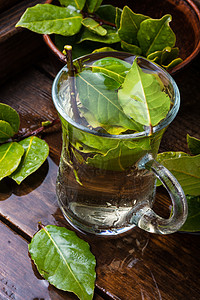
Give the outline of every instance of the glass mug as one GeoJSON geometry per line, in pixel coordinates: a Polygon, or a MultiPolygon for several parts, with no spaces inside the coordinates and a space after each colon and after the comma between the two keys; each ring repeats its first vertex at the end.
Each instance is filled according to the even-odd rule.
{"type": "MultiPolygon", "coordinates": [[[[178,88],[172,77],[165,71],[155,64],[143,58],[139,58],[140,67],[147,72],[157,74],[163,83],[171,98],[172,106],[165,119],[153,128],[153,133],[149,136],[149,129],[145,128],[143,132],[115,135],[99,132],[85,125],[81,119],[75,121],[71,112],[69,85],[70,76],[67,75],[67,65],[57,74],[52,87],[52,93],[53,101],[62,123],[62,135],[63,143],[57,179],[56,190],[59,205],[63,214],[69,223],[77,229],[87,233],[106,236],[116,235],[127,231],[136,226],[146,231],[159,234],[169,234],[178,230],[186,220],[187,214],[187,203],[183,190],[173,175],[163,166],[155,160],[163,133],[167,127],[174,119],[178,111],[180,103],[180,97],[178,88]],[[152,208],[155,196],[157,177],[167,190],[171,198],[173,206],[172,213],[169,219],[165,219],[156,214],[152,208]],[[107,155],[95,154],[92,150],[95,144],[96,152],[102,150],[102,145],[106,146],[107,155]],[[118,144],[123,146],[117,155],[118,144]],[[97,160],[98,155],[103,159],[97,160]]],[[[77,65],[81,67],[86,61],[88,66],[102,57],[116,57],[132,64],[135,58],[132,54],[120,52],[106,52],[87,55],[76,60],[77,65]]]]}

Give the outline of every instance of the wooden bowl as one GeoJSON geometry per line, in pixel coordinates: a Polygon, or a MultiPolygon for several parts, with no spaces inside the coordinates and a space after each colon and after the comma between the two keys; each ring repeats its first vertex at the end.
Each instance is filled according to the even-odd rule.
{"type": "MultiPolygon", "coordinates": [[[[170,25],[176,35],[176,46],[178,46],[180,50],[179,56],[184,60],[180,64],[173,68],[169,70],[169,73],[173,75],[188,65],[197,55],[200,51],[200,12],[198,8],[193,1],[189,0],[134,0],[118,0],[116,1],[103,1],[103,4],[112,4],[115,6],[123,8],[126,5],[130,7],[133,11],[137,13],[141,13],[149,16],[153,18],[161,18],[164,14],[172,14],[172,21],[170,25]]],[[[65,63],[65,57],[59,49],[55,45],[53,39],[53,35],[48,35],[44,34],[43,37],[45,42],[48,46],[51,49],[58,59],[65,63]]],[[[46,3],[54,3],[53,0],[47,0],[46,3]]]]}

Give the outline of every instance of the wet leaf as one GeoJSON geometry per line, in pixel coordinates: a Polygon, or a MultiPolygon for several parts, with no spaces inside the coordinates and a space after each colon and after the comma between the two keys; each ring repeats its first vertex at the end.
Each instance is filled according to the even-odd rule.
{"type": "MultiPolygon", "coordinates": [[[[123,111],[118,101],[118,97],[116,88],[119,88],[119,83],[108,76],[104,74],[100,73],[95,73],[89,70],[85,70],[77,75],[76,82],[77,86],[77,90],[79,94],[80,100],[83,106],[93,114],[100,127],[109,126],[119,126],[124,127],[124,131],[128,129],[136,130],[139,129],[137,124],[126,116],[123,111]]],[[[91,120],[87,120],[89,124],[91,120]]]]}
{"type": "Polygon", "coordinates": [[[81,22],[83,18],[81,14],[77,12],[75,8],[71,6],[70,8],[66,7],[59,7],[54,5],[48,4],[37,4],[36,6],[28,8],[22,16],[18,23],[17,22],[16,27],[24,27],[35,32],[43,34],[50,34],[54,33],[66,36],[70,36],[75,34],[79,32],[81,27],[81,22]]]}
{"type": "Polygon", "coordinates": [[[181,227],[180,231],[193,232],[200,231],[200,196],[198,196],[196,197],[187,195],[186,198],[187,198],[188,208],[188,216],[186,221],[182,227],[181,227]]]}
{"type": "Polygon", "coordinates": [[[24,148],[25,152],[23,156],[19,166],[15,172],[9,176],[19,184],[28,176],[34,172],[43,164],[47,157],[49,153],[49,149],[48,145],[45,141],[40,139],[37,137],[32,136],[25,139],[19,142],[20,145],[24,148]]]}
{"type": "Polygon", "coordinates": [[[22,146],[15,142],[9,142],[11,143],[7,143],[0,146],[0,180],[8,176],[14,172],[18,166],[21,160],[22,156],[24,152],[24,148],[22,146]]]}
{"type": "Polygon", "coordinates": [[[174,152],[164,152],[157,155],[157,161],[164,165],[176,178],[182,187],[185,193],[186,194],[194,196],[199,196],[200,194],[200,155],[195,156],[191,156],[187,154],[179,152],[178,153],[174,152]]]}
{"type": "Polygon", "coordinates": [[[88,243],[78,238],[74,232],[63,227],[59,227],[52,225],[48,225],[42,228],[39,232],[35,234],[29,246],[29,251],[32,259],[36,265],[40,274],[53,285],[59,289],[72,292],[77,295],[80,300],[91,300],[93,297],[95,278],[95,258],[90,251],[88,243]]]}
{"type": "Polygon", "coordinates": [[[101,26],[100,25],[100,24],[91,18],[87,18],[89,17],[82,19],[82,25],[86,27],[89,31],[93,32],[101,36],[105,36],[107,34],[107,30],[101,26]]]}
{"type": "Polygon", "coordinates": [[[12,128],[15,134],[16,133],[17,133],[19,129],[20,121],[19,114],[13,108],[8,105],[1,103],[0,104],[0,120],[2,120],[8,122],[12,128]]]}
{"type": "Polygon", "coordinates": [[[110,44],[116,43],[120,41],[120,39],[117,32],[117,29],[106,25],[101,26],[107,30],[107,34],[104,36],[100,36],[96,34],[93,33],[86,28],[85,27],[80,38],[79,43],[80,43],[87,40],[95,42],[105,43],[110,44]]]}
{"type": "Polygon", "coordinates": [[[138,38],[140,48],[141,48],[144,55],[147,56],[152,53],[156,51],[162,50],[166,47],[174,47],[176,39],[175,35],[171,28],[170,29],[169,23],[172,19],[170,15],[166,15],[159,19],[147,19],[143,21],[140,25],[140,28],[137,35],[137,40],[138,38]]]}
{"type": "Polygon", "coordinates": [[[86,6],[87,10],[89,13],[93,13],[97,11],[101,4],[103,0],[87,0],[86,2],[86,6]]]}
{"type": "Polygon", "coordinates": [[[13,136],[15,132],[14,131],[10,124],[8,122],[1,120],[0,121],[0,143],[7,141],[9,138],[13,136]]]}
{"type": "Polygon", "coordinates": [[[93,63],[92,67],[92,71],[95,72],[100,72],[105,74],[121,84],[124,82],[125,77],[127,73],[130,69],[131,68],[131,64],[127,63],[127,62],[117,58],[113,57],[105,57],[103,58],[98,60],[93,63]]]}
{"type": "Polygon", "coordinates": [[[131,53],[135,55],[139,55],[142,54],[142,51],[138,46],[126,43],[125,41],[121,41],[121,46],[123,50],[131,53]]]}
{"type": "Polygon", "coordinates": [[[118,91],[119,97],[119,101],[123,109],[124,113],[128,116],[132,118],[137,122],[144,125],[148,126],[152,125],[153,126],[157,125],[161,120],[165,118],[170,108],[170,100],[169,96],[165,93],[161,91],[160,84],[156,77],[152,74],[144,73],[137,63],[137,59],[135,59],[131,68],[129,72],[126,76],[124,83],[122,84],[122,88],[118,91]]]}
{"type": "Polygon", "coordinates": [[[141,22],[142,22],[150,17],[146,16],[145,16],[141,14],[137,14],[132,11],[128,6],[125,6],[123,9],[121,17],[120,26],[118,33],[121,40],[127,42],[125,43],[131,44],[138,45],[137,36],[137,34],[139,30],[141,22]]]}
{"type": "Polygon", "coordinates": [[[148,137],[143,139],[142,139],[137,142],[123,141],[118,142],[118,143],[115,148],[110,149],[107,153],[103,155],[101,154],[97,154],[92,158],[88,158],[87,161],[88,164],[93,166],[94,167],[107,170],[122,171],[135,164],[138,160],[144,156],[147,151],[150,150],[150,142],[148,137]]]}
{"type": "Polygon", "coordinates": [[[191,136],[188,133],[187,137],[187,141],[188,147],[192,155],[196,155],[200,154],[200,140],[196,138],[191,136]]]}
{"type": "Polygon", "coordinates": [[[60,4],[67,7],[67,6],[71,5],[75,7],[79,10],[82,10],[84,7],[86,0],[59,0],[60,4]]]}

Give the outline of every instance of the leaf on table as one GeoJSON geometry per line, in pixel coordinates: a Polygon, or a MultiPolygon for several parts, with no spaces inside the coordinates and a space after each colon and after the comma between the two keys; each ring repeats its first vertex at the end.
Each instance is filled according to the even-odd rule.
{"type": "Polygon", "coordinates": [[[83,27],[84,26],[90,31],[101,36],[105,36],[107,34],[107,30],[101,26],[100,25],[100,24],[91,18],[87,17],[88,18],[84,18],[81,23],[82,23],[83,27]]]}
{"type": "Polygon", "coordinates": [[[105,57],[103,58],[98,60],[93,63],[92,67],[92,71],[95,72],[100,72],[104,74],[105,74],[121,84],[124,82],[125,77],[127,73],[130,70],[131,66],[132,65],[123,60],[113,57],[105,57]]]}
{"type": "Polygon", "coordinates": [[[187,198],[188,208],[188,215],[186,221],[182,227],[181,227],[180,231],[193,232],[200,231],[200,196],[195,196],[197,197],[187,195],[186,198],[187,198]]]}
{"type": "Polygon", "coordinates": [[[128,6],[125,6],[123,9],[121,17],[120,26],[118,33],[121,40],[124,41],[129,44],[133,44],[139,46],[138,43],[137,38],[137,34],[139,30],[141,22],[142,22],[150,17],[141,14],[137,14],[132,11],[128,6]]]}
{"type": "Polygon", "coordinates": [[[14,172],[17,168],[20,162],[24,152],[24,148],[22,146],[15,142],[10,142],[0,146],[0,180],[8,176],[14,172]]]}
{"type": "Polygon", "coordinates": [[[118,93],[119,97],[119,101],[123,110],[126,115],[132,118],[137,122],[144,125],[149,126],[154,126],[158,124],[161,120],[165,118],[170,108],[170,98],[166,93],[161,90],[160,84],[156,77],[152,74],[144,73],[137,63],[137,59],[135,59],[131,68],[126,77],[121,89],[119,89],[118,93]]]}
{"type": "Polygon", "coordinates": [[[191,156],[185,153],[179,152],[178,153],[174,152],[166,152],[158,154],[158,155],[156,160],[167,168],[176,178],[182,187],[185,193],[186,194],[194,196],[199,196],[200,194],[200,155],[195,156],[191,156]]]}
{"type": "Polygon", "coordinates": [[[14,131],[10,124],[8,122],[1,120],[0,121],[0,143],[7,141],[9,138],[13,136],[15,132],[14,131]]]}
{"type": "Polygon", "coordinates": [[[140,55],[142,52],[142,51],[139,47],[135,45],[129,44],[127,42],[123,41],[121,41],[121,46],[123,50],[131,53],[136,55],[140,55]]]}
{"type": "Polygon", "coordinates": [[[200,140],[187,134],[187,141],[188,147],[192,155],[196,155],[200,154],[200,140]]]}
{"type": "Polygon", "coordinates": [[[101,4],[103,0],[87,0],[86,2],[86,6],[87,10],[89,13],[93,13],[97,11],[101,4]]]}
{"type": "Polygon", "coordinates": [[[59,0],[60,4],[67,7],[67,6],[71,5],[75,7],[79,10],[82,10],[84,8],[86,0],[59,0]]]}
{"type": "Polygon", "coordinates": [[[8,122],[12,128],[15,134],[16,133],[17,133],[19,129],[20,124],[20,120],[19,115],[13,108],[8,105],[1,103],[0,104],[0,120],[2,120],[8,122]]]}
{"type": "Polygon", "coordinates": [[[138,38],[140,48],[141,48],[144,55],[147,56],[152,53],[156,51],[162,50],[166,47],[168,46],[170,47],[174,47],[176,39],[175,35],[171,28],[170,29],[169,22],[172,20],[171,15],[166,15],[159,19],[147,19],[143,21],[140,25],[140,28],[137,35],[137,40],[138,38]]]}
{"type": "Polygon", "coordinates": [[[146,154],[149,149],[150,151],[150,141],[148,137],[137,142],[125,141],[119,141],[115,148],[110,149],[107,153],[103,155],[101,154],[97,154],[92,157],[87,159],[87,164],[97,168],[108,170],[119,171],[123,171],[129,167],[130,167],[136,163],[142,156],[146,154]]]}
{"type": "Polygon", "coordinates": [[[19,165],[15,172],[9,176],[19,184],[28,176],[34,172],[43,164],[47,157],[49,153],[49,149],[48,145],[45,141],[38,138],[39,137],[32,136],[23,140],[18,143],[19,144],[23,147],[25,152],[19,165]]]}
{"type": "Polygon", "coordinates": [[[120,39],[117,32],[117,29],[106,25],[101,26],[107,30],[107,34],[104,36],[100,36],[94,33],[93,33],[86,28],[83,29],[82,34],[79,40],[79,44],[80,43],[87,40],[90,41],[104,43],[111,44],[116,43],[120,41],[120,39]]]}
{"type": "Polygon", "coordinates": [[[81,24],[82,18],[83,20],[82,14],[78,13],[74,7],[70,6],[70,8],[66,7],[61,7],[50,4],[38,4],[33,7],[28,8],[22,16],[18,23],[17,22],[16,27],[24,27],[35,32],[43,34],[50,34],[54,33],[66,36],[70,36],[75,34],[79,32],[82,25],[81,24]]]}
{"type": "Polygon", "coordinates": [[[96,13],[101,19],[109,22],[115,24],[116,12],[116,7],[115,7],[112,5],[101,5],[96,12],[96,13]]]}
{"type": "Polygon", "coordinates": [[[29,245],[29,252],[33,261],[34,261],[40,274],[54,286],[59,289],[72,292],[77,295],[80,300],[90,300],[93,298],[95,279],[96,276],[95,271],[95,267],[96,263],[95,258],[90,251],[88,243],[78,238],[74,232],[62,227],[51,225],[47,225],[34,235],[30,244],[29,245]]]}
{"type": "MultiPolygon", "coordinates": [[[[124,128],[123,132],[128,129],[135,130],[141,129],[136,122],[127,117],[124,113],[118,101],[117,93],[116,88],[119,88],[119,83],[108,76],[102,73],[94,73],[88,70],[86,70],[76,75],[76,81],[77,91],[79,95],[80,100],[83,106],[93,114],[100,127],[109,126],[119,126],[124,128]]],[[[89,124],[91,120],[87,120],[89,124]]]]}

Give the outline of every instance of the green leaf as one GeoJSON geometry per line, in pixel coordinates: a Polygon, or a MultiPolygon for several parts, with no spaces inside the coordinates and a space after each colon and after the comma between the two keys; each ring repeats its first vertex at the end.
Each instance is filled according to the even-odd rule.
{"type": "Polygon", "coordinates": [[[95,258],[90,251],[88,243],[78,238],[74,232],[63,227],[59,227],[52,225],[47,225],[34,235],[30,244],[29,245],[29,251],[32,259],[36,265],[39,272],[49,283],[62,290],[72,292],[78,296],[82,300],[91,300],[93,297],[95,278],[95,258]]]}
{"type": "Polygon", "coordinates": [[[106,25],[101,26],[107,30],[107,34],[104,36],[100,36],[96,34],[93,33],[86,28],[85,27],[80,38],[79,43],[80,43],[87,40],[95,42],[105,43],[110,44],[116,43],[120,41],[120,39],[117,32],[117,29],[106,25]]]}
{"type": "Polygon", "coordinates": [[[49,149],[48,145],[45,141],[38,138],[38,137],[33,136],[25,139],[19,142],[20,145],[24,148],[25,152],[23,156],[20,164],[16,171],[9,176],[19,184],[28,176],[37,170],[43,163],[46,159],[49,153],[49,149]]]}
{"type": "Polygon", "coordinates": [[[14,131],[10,124],[8,122],[0,120],[0,143],[7,141],[9,138],[13,136],[15,132],[14,131]]]}
{"type": "Polygon", "coordinates": [[[96,13],[101,19],[109,22],[115,24],[116,12],[116,7],[115,7],[111,5],[103,5],[99,7],[99,8],[96,12],[96,13]]]}
{"type": "Polygon", "coordinates": [[[146,154],[149,149],[150,151],[150,141],[148,137],[135,142],[125,141],[119,141],[115,148],[110,149],[107,153],[103,155],[101,154],[97,154],[92,158],[88,158],[87,161],[88,164],[94,167],[107,170],[119,171],[123,171],[129,167],[130,167],[136,163],[140,158],[146,154]]]}
{"type": "MultiPolygon", "coordinates": [[[[109,126],[120,126],[126,129],[130,129],[135,130],[139,129],[137,124],[132,120],[127,117],[124,113],[118,101],[117,93],[116,89],[120,86],[116,81],[104,74],[100,73],[94,73],[88,70],[85,70],[77,75],[76,82],[77,86],[77,90],[79,94],[80,100],[83,106],[92,113],[99,124],[100,127],[109,126]]],[[[89,124],[91,120],[87,120],[89,124]]]]}
{"type": "Polygon", "coordinates": [[[120,28],[120,24],[122,12],[122,9],[117,7],[116,8],[116,14],[115,23],[117,27],[118,30],[120,28]]]}
{"type": "Polygon", "coordinates": [[[70,36],[75,34],[79,32],[81,27],[81,22],[83,18],[81,14],[77,12],[74,7],[70,6],[70,8],[66,7],[59,7],[54,5],[48,4],[37,4],[36,6],[28,8],[22,16],[16,26],[17,27],[21,26],[38,33],[45,34],[50,34],[54,33],[66,36],[70,36]]]}
{"type": "Polygon", "coordinates": [[[106,52],[115,51],[116,51],[116,50],[110,47],[103,47],[101,48],[95,49],[95,50],[91,52],[93,53],[106,52]]]}
{"type": "Polygon", "coordinates": [[[186,221],[179,231],[182,231],[191,232],[200,231],[200,196],[198,196],[196,197],[187,195],[186,198],[187,198],[188,208],[188,216],[186,221]]]}
{"type": "Polygon", "coordinates": [[[153,126],[157,125],[161,120],[165,118],[170,108],[170,100],[169,96],[165,93],[161,91],[160,84],[156,77],[152,74],[144,73],[137,63],[137,59],[135,59],[132,66],[123,83],[121,88],[118,93],[119,97],[119,101],[126,115],[132,118],[137,122],[144,125],[148,126],[152,125],[153,126]]]}
{"type": "Polygon", "coordinates": [[[142,52],[142,51],[138,46],[126,43],[125,41],[121,41],[121,46],[123,50],[134,54],[136,55],[140,55],[142,52]]]}
{"type": "Polygon", "coordinates": [[[84,7],[86,0],[59,0],[60,4],[67,7],[67,6],[71,5],[76,7],[78,10],[82,10],[84,7]]]}
{"type": "Polygon", "coordinates": [[[19,115],[13,108],[8,105],[1,103],[0,104],[0,120],[2,120],[8,122],[12,128],[15,134],[16,133],[17,133],[19,129],[20,124],[20,120],[19,115]]]}
{"type": "Polygon", "coordinates": [[[180,58],[176,58],[178,59],[175,59],[167,65],[164,65],[163,63],[162,67],[163,67],[167,70],[172,68],[176,66],[182,62],[183,60],[180,58]]]}
{"type": "Polygon", "coordinates": [[[185,193],[186,194],[194,196],[199,196],[200,194],[200,155],[195,156],[191,156],[184,153],[178,152],[176,155],[176,152],[170,152],[166,153],[162,153],[158,154],[157,159],[157,161],[164,165],[176,178],[182,187],[185,193]]]}
{"type": "Polygon", "coordinates": [[[128,6],[125,6],[123,9],[121,17],[120,27],[118,33],[121,40],[127,42],[125,43],[131,44],[138,45],[137,36],[138,31],[140,27],[141,22],[142,22],[150,17],[145,16],[141,14],[137,14],[132,11],[128,6]]]}
{"type": "Polygon", "coordinates": [[[192,155],[196,155],[200,154],[200,140],[187,134],[187,141],[188,147],[192,155]]]}
{"type": "Polygon", "coordinates": [[[87,0],[86,2],[86,6],[87,10],[89,13],[93,13],[97,11],[101,4],[103,0],[87,0]]]}
{"type": "Polygon", "coordinates": [[[131,66],[132,65],[123,60],[113,57],[105,57],[103,58],[98,60],[93,63],[92,67],[92,71],[95,72],[100,72],[105,74],[121,84],[124,82],[125,77],[127,73],[130,70],[131,66]]]}
{"type": "Polygon", "coordinates": [[[8,176],[14,172],[18,166],[21,160],[21,158],[24,152],[24,148],[22,146],[15,142],[9,142],[11,143],[7,143],[0,146],[0,180],[8,176]]]}
{"type": "Polygon", "coordinates": [[[172,20],[171,15],[166,15],[159,19],[147,19],[143,21],[140,25],[140,28],[137,35],[137,40],[138,38],[140,48],[141,48],[144,55],[147,56],[152,53],[156,51],[162,50],[166,47],[168,46],[170,47],[174,47],[176,39],[175,35],[171,28],[170,29],[169,22],[172,20]]]}
{"type": "Polygon", "coordinates": [[[178,57],[179,53],[179,48],[177,47],[172,48],[170,47],[166,47],[162,50],[161,57],[161,64],[164,65],[168,65],[174,60],[178,57]]]}
{"type": "Polygon", "coordinates": [[[101,26],[100,25],[100,24],[91,18],[87,18],[89,17],[82,19],[82,25],[86,27],[90,31],[95,33],[101,36],[105,36],[107,34],[107,30],[101,26]]]}

